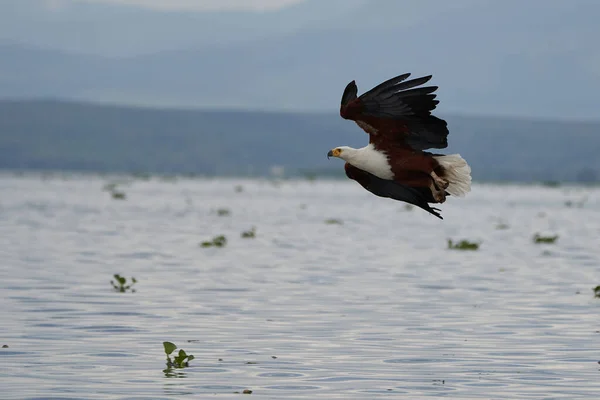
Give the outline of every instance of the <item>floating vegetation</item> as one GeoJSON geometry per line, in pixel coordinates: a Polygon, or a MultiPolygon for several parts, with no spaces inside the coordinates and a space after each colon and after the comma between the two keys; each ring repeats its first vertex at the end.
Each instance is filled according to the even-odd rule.
{"type": "Polygon", "coordinates": [[[173,183],[177,182],[177,176],[173,175],[163,175],[159,177],[159,181],[173,183]]]}
{"type": "Polygon", "coordinates": [[[578,201],[570,200],[565,201],[565,206],[570,208],[572,207],[579,208],[583,208],[588,199],[586,195],[585,197],[578,201]]]}
{"type": "Polygon", "coordinates": [[[505,223],[499,223],[496,225],[496,229],[499,230],[505,230],[509,229],[509,225],[505,223]]]}
{"type": "Polygon", "coordinates": [[[314,182],[317,178],[317,174],[313,172],[308,172],[304,174],[304,178],[308,181],[310,182],[314,182]]]}
{"type": "Polygon", "coordinates": [[[120,274],[116,274],[114,275],[113,275],[116,281],[116,282],[112,280],[110,282],[115,290],[115,291],[123,293],[128,291],[129,289],[132,293],[136,290],[131,287],[138,282],[137,281],[133,276],[131,279],[131,283],[127,285],[127,280],[126,278],[119,275],[120,274]]]}
{"type": "Polygon", "coordinates": [[[3,347],[1,348],[9,348],[9,346],[5,344],[1,346],[3,347]]]}
{"type": "Polygon", "coordinates": [[[220,236],[215,236],[212,240],[208,241],[205,241],[200,244],[201,247],[223,247],[226,245],[227,241],[226,237],[223,235],[218,235],[220,236]]]}
{"type": "Polygon", "coordinates": [[[112,198],[115,199],[120,200],[124,200],[126,197],[126,193],[117,189],[119,183],[115,182],[109,182],[104,185],[102,190],[110,193],[112,198]]]}
{"type": "Polygon", "coordinates": [[[111,193],[112,198],[118,200],[124,200],[126,199],[126,195],[125,192],[120,191],[116,190],[112,190],[111,193]]]}
{"type": "Polygon", "coordinates": [[[236,185],[234,189],[236,193],[242,193],[244,189],[242,185],[236,185]]]}
{"type": "Polygon", "coordinates": [[[596,298],[600,298],[600,285],[593,288],[594,293],[594,297],[596,298]]]}
{"type": "Polygon", "coordinates": [[[227,216],[231,215],[231,211],[229,209],[225,208],[218,208],[216,212],[218,216],[227,216]]]}
{"type": "Polygon", "coordinates": [[[103,187],[103,191],[107,191],[111,192],[115,190],[116,189],[118,184],[114,182],[108,182],[110,183],[106,183],[103,187]]]}
{"type": "Polygon", "coordinates": [[[341,225],[344,223],[339,219],[331,218],[333,219],[326,219],[325,222],[326,224],[335,225],[333,224],[341,225]]]}
{"type": "Polygon", "coordinates": [[[543,186],[551,188],[555,188],[560,187],[560,183],[559,181],[549,180],[547,181],[542,182],[542,183],[543,186]]]}
{"type": "Polygon", "coordinates": [[[242,238],[255,238],[256,236],[256,231],[255,227],[252,227],[250,230],[242,232],[241,235],[242,238]]]}
{"type": "Polygon", "coordinates": [[[249,389],[245,389],[241,392],[237,391],[233,392],[235,394],[241,394],[239,393],[246,394],[252,394],[253,391],[249,389]]]}
{"type": "Polygon", "coordinates": [[[461,241],[457,243],[453,243],[452,239],[448,239],[447,244],[448,242],[448,247],[449,249],[460,250],[478,250],[480,243],[472,242],[471,242],[467,240],[461,240],[461,241]]]}
{"type": "Polygon", "coordinates": [[[147,181],[151,179],[151,175],[149,173],[145,172],[133,172],[132,175],[132,177],[136,179],[141,180],[147,181]]]}
{"type": "Polygon", "coordinates": [[[533,236],[533,240],[535,244],[544,243],[550,244],[555,243],[559,236],[558,235],[550,236],[543,236],[538,233],[537,233],[533,236]]]}
{"type": "Polygon", "coordinates": [[[189,355],[182,349],[180,349],[177,355],[171,358],[171,354],[178,348],[174,343],[170,342],[163,342],[163,346],[167,357],[167,369],[165,372],[172,368],[184,368],[189,366],[189,362],[196,358],[190,354],[189,355]]]}

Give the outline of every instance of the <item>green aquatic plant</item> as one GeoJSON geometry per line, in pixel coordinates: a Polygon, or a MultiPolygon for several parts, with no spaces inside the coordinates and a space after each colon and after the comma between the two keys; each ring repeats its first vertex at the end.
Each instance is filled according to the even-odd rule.
{"type": "Polygon", "coordinates": [[[119,191],[115,189],[111,191],[111,195],[113,199],[120,200],[124,200],[126,199],[126,195],[125,192],[119,191]]]}
{"type": "Polygon", "coordinates": [[[255,227],[252,227],[250,230],[242,232],[241,235],[242,238],[255,238],[256,236],[256,231],[255,227]]]}
{"type": "Polygon", "coordinates": [[[560,183],[559,181],[549,180],[548,181],[544,181],[543,180],[542,185],[546,187],[555,188],[560,187],[560,183]]]}
{"type": "Polygon", "coordinates": [[[115,190],[117,188],[118,184],[115,182],[109,182],[104,185],[102,190],[111,192],[115,190]]]}
{"type": "Polygon", "coordinates": [[[317,174],[313,172],[306,172],[305,174],[304,172],[304,177],[307,181],[312,182],[314,182],[317,178],[317,174]]]}
{"type": "Polygon", "coordinates": [[[544,243],[550,244],[555,243],[559,236],[558,235],[550,236],[543,236],[538,233],[537,233],[533,236],[533,240],[535,244],[544,243]]]}
{"type": "Polygon", "coordinates": [[[216,212],[218,216],[227,216],[231,215],[231,211],[229,209],[225,208],[218,208],[216,212]]]}
{"type": "Polygon", "coordinates": [[[448,249],[461,250],[478,250],[480,243],[475,242],[471,242],[467,240],[462,240],[457,243],[452,243],[454,242],[450,239],[447,240],[448,245],[448,249]]]}
{"type": "Polygon", "coordinates": [[[594,293],[594,297],[596,298],[600,298],[600,285],[599,285],[594,288],[593,289],[594,293]]]}
{"type": "Polygon", "coordinates": [[[146,172],[133,172],[132,175],[133,178],[140,180],[147,181],[151,179],[151,174],[146,172]]]}
{"type": "Polygon", "coordinates": [[[569,207],[579,208],[583,208],[588,199],[588,197],[586,196],[584,197],[578,201],[573,200],[569,200],[565,201],[565,206],[571,208],[569,207]]]}
{"type": "Polygon", "coordinates": [[[330,219],[326,219],[325,222],[327,224],[334,225],[332,224],[342,225],[343,223],[343,221],[339,219],[332,218],[330,219]]]}
{"type": "Polygon", "coordinates": [[[184,368],[189,366],[189,362],[195,358],[192,354],[188,354],[181,348],[176,355],[171,358],[171,354],[178,348],[174,343],[165,341],[163,344],[164,350],[167,357],[167,371],[171,368],[184,368]]]}
{"type": "Polygon", "coordinates": [[[212,240],[208,241],[205,241],[200,244],[201,247],[223,247],[226,245],[227,241],[226,237],[223,235],[218,235],[220,236],[215,236],[212,240]]]}
{"type": "Polygon", "coordinates": [[[131,283],[127,285],[127,278],[123,277],[118,274],[114,274],[114,279],[115,277],[116,282],[112,280],[110,282],[115,290],[115,291],[123,293],[128,291],[129,289],[132,293],[136,290],[131,287],[138,282],[137,281],[133,276],[131,279],[131,283]]]}
{"type": "Polygon", "coordinates": [[[159,175],[159,180],[163,182],[174,183],[176,183],[178,179],[176,175],[161,175],[160,177],[159,175]]]}

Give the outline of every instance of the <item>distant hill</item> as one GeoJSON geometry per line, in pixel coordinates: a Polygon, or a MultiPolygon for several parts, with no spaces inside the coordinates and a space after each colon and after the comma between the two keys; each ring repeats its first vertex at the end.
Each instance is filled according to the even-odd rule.
{"type": "Polygon", "coordinates": [[[600,91],[599,63],[600,3],[596,0],[405,0],[309,0],[281,10],[266,12],[206,12],[160,11],[123,4],[65,0],[10,0],[0,2],[0,98],[33,98],[46,97],[136,105],[180,107],[233,108],[260,110],[335,112],[343,87],[354,78],[362,91],[398,73],[434,74],[433,84],[440,86],[440,111],[448,113],[531,116],[574,119],[597,118],[596,93],[600,91]]]}
{"type": "MultiPolygon", "coordinates": [[[[367,142],[367,135],[351,122],[342,120],[337,113],[291,113],[165,109],[125,107],[46,100],[24,101],[0,101],[0,168],[113,172],[186,173],[251,176],[268,174],[273,166],[284,166],[288,175],[314,173],[339,176],[343,174],[341,160],[326,160],[326,153],[330,148],[341,145],[362,146],[367,142]]],[[[474,179],[482,181],[598,181],[600,177],[600,122],[564,122],[502,118],[443,116],[450,123],[450,147],[442,152],[460,152],[472,165],[474,179]]]]}

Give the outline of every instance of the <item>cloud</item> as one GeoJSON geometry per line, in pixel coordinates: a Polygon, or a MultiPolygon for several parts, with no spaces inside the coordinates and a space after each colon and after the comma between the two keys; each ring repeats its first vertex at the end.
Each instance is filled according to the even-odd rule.
{"type": "Polygon", "coordinates": [[[134,5],[163,10],[194,10],[198,11],[221,10],[252,10],[259,11],[279,9],[287,6],[305,1],[306,0],[74,0],[72,1],[85,2],[108,3],[128,5],[134,5]]]}

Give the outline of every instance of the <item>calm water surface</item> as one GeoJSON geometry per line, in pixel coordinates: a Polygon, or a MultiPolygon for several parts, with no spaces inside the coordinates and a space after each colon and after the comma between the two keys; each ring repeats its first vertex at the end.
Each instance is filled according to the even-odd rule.
{"type": "Polygon", "coordinates": [[[127,195],[126,200],[114,200],[102,187],[110,178],[91,177],[14,177],[0,176],[0,346],[0,377],[1,399],[136,399],[239,398],[244,388],[263,399],[371,399],[375,398],[538,399],[591,399],[600,396],[600,299],[594,299],[592,288],[600,283],[600,189],[476,185],[467,199],[450,199],[442,206],[444,221],[399,203],[374,197],[352,182],[285,182],[214,180],[136,181],[119,186],[127,195]],[[188,368],[166,373],[162,341],[171,341],[196,357],[188,368]],[[138,278],[136,293],[114,293],[109,282],[115,273],[138,278]],[[479,251],[447,250],[447,239],[481,241],[479,251]],[[199,243],[222,233],[229,240],[224,248],[201,248],[199,243]],[[560,235],[555,245],[533,244],[532,237],[536,233],[560,235]],[[241,239],[240,233],[256,226],[256,239],[241,239]],[[218,208],[231,209],[231,216],[218,216],[218,208]],[[334,217],[344,224],[325,224],[334,217]]]}

